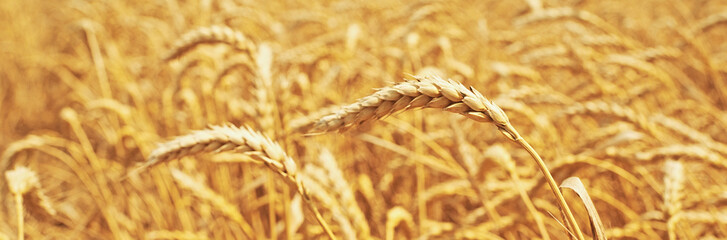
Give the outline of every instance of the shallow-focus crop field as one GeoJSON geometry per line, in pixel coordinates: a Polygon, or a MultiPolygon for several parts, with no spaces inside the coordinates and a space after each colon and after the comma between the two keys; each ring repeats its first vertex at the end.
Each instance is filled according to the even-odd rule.
{"type": "Polygon", "coordinates": [[[2,0],[0,8],[0,239],[591,239],[727,239],[727,2],[720,0],[628,0],[406,1],[232,0],[164,1],[2,0]]]}

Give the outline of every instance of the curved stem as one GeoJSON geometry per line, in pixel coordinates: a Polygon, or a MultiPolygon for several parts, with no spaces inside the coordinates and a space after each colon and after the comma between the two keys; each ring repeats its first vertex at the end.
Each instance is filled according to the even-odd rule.
{"type": "Polygon", "coordinates": [[[334,234],[329,226],[323,218],[319,211],[317,207],[313,204],[312,199],[308,192],[299,180],[290,174],[283,175],[287,180],[296,185],[296,189],[301,195],[307,206],[314,214],[317,221],[331,240],[338,240],[334,234]]]}
{"type": "Polygon", "coordinates": [[[536,162],[539,168],[545,177],[549,185],[559,204],[561,209],[564,213],[566,218],[566,223],[571,229],[571,230],[577,239],[581,240],[585,239],[582,232],[579,227],[574,216],[557,184],[551,174],[541,157],[539,155],[525,139],[521,137],[511,124],[508,123],[506,126],[502,126],[501,129],[506,133],[511,135],[511,140],[515,141],[527,151],[533,158],[536,162]]]}
{"type": "Polygon", "coordinates": [[[330,239],[335,240],[337,239],[328,225],[325,221],[320,213],[317,208],[311,204],[308,204],[308,205],[312,211],[313,211],[317,221],[323,228],[326,233],[330,239]]]}

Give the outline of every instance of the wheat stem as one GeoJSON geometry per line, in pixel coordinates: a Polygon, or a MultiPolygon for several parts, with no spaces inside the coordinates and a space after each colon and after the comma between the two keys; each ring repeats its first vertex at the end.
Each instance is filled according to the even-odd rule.
{"type": "Polygon", "coordinates": [[[516,142],[526,150],[533,158],[537,164],[539,168],[545,177],[550,187],[567,219],[566,222],[576,236],[576,238],[580,240],[585,239],[579,227],[573,214],[564,198],[562,193],[543,160],[539,155],[525,139],[521,137],[513,127],[509,123],[506,127],[509,134],[513,136],[515,142],[516,142]]]}
{"type": "Polygon", "coordinates": [[[558,186],[541,157],[539,155],[523,138],[519,138],[516,142],[526,149],[531,156],[533,157],[541,171],[545,176],[548,183],[556,198],[558,199],[560,207],[562,208],[566,216],[567,222],[572,230],[576,235],[577,239],[584,239],[581,231],[572,212],[566,202],[562,193],[559,189],[558,186]]]}
{"type": "Polygon", "coordinates": [[[16,209],[18,225],[18,238],[19,240],[23,240],[24,238],[24,224],[23,203],[23,198],[22,194],[18,193],[14,194],[16,205],[16,209]]]}

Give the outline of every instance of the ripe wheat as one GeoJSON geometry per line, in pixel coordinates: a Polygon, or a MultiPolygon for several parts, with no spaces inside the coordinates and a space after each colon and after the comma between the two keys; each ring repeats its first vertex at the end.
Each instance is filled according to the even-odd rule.
{"type": "MultiPolygon", "coordinates": [[[[427,108],[438,108],[451,112],[458,113],[476,121],[493,123],[500,128],[504,128],[509,124],[509,120],[502,110],[476,90],[472,88],[467,88],[463,85],[452,80],[445,80],[436,76],[417,76],[414,80],[403,82],[390,87],[384,87],[370,96],[359,99],[356,103],[346,106],[334,113],[323,117],[313,123],[312,132],[343,131],[353,126],[388,116],[402,110],[422,107],[427,108]]],[[[514,135],[509,137],[514,139],[514,135]]]]}
{"type": "Polygon", "coordinates": [[[265,164],[269,168],[283,177],[286,181],[295,186],[297,191],[302,195],[311,209],[316,214],[316,218],[331,238],[335,238],[331,231],[312,202],[309,194],[302,182],[297,176],[298,168],[296,163],[283,150],[279,145],[268,138],[248,127],[244,127],[240,128],[232,126],[213,126],[209,129],[196,131],[188,135],[181,136],[162,144],[150,153],[147,161],[133,171],[128,175],[135,175],[144,170],[155,165],[171,160],[203,153],[216,153],[228,151],[234,151],[246,153],[265,164]]]}

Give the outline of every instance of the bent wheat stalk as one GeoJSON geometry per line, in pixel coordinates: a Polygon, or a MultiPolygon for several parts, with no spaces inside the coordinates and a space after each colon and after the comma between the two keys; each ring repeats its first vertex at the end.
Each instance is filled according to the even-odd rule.
{"type": "Polygon", "coordinates": [[[291,157],[286,154],[281,146],[260,133],[248,127],[213,126],[209,129],[196,131],[190,134],[178,137],[161,145],[152,151],[146,162],[132,171],[129,175],[135,174],[160,163],[186,156],[204,153],[217,153],[227,151],[235,151],[244,153],[264,163],[267,167],[281,176],[289,183],[295,186],[297,190],[306,201],[307,205],[314,214],[318,222],[331,239],[336,239],[331,230],[312,201],[309,193],[297,175],[298,167],[291,157]]]}
{"type": "Polygon", "coordinates": [[[10,190],[14,197],[16,205],[16,209],[18,229],[18,240],[24,240],[24,222],[23,199],[23,195],[31,191],[30,190],[38,185],[38,181],[37,177],[34,172],[27,168],[23,167],[18,167],[14,170],[5,172],[5,176],[9,186],[10,190]]]}
{"type": "Polygon", "coordinates": [[[25,235],[24,224],[24,197],[30,197],[30,203],[34,202],[44,210],[48,214],[52,216],[56,216],[56,210],[52,207],[49,199],[40,184],[38,176],[35,171],[23,166],[19,166],[14,169],[5,172],[5,178],[9,187],[10,192],[14,197],[16,205],[16,209],[18,229],[18,239],[23,240],[25,235]],[[27,196],[31,194],[35,196],[27,196]],[[36,202],[32,200],[36,198],[36,202]]]}
{"type": "Polygon", "coordinates": [[[468,88],[461,84],[452,80],[445,80],[436,76],[414,76],[415,79],[382,88],[371,95],[360,99],[355,103],[344,107],[338,111],[311,123],[310,132],[317,133],[336,131],[340,132],[365,122],[376,120],[403,110],[418,108],[439,108],[447,111],[461,114],[476,121],[493,123],[507,138],[517,143],[531,155],[544,175],[567,220],[568,226],[578,239],[584,239],[583,235],[577,224],[573,215],[556,183],[544,162],[535,150],[520,135],[511,124],[504,111],[473,88],[468,88]]]}

